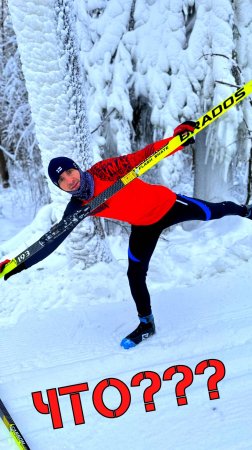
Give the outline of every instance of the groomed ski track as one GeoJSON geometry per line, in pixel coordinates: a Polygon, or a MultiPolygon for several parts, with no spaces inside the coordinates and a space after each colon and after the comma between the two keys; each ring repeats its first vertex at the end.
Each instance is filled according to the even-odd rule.
{"type": "MultiPolygon", "coordinates": [[[[179,225],[160,241],[152,260],[148,276],[157,330],[157,335],[133,349],[127,351],[119,347],[120,340],[138,324],[133,302],[130,297],[126,276],[127,264],[127,241],[115,236],[111,240],[115,260],[110,265],[101,263],[85,271],[76,266],[71,268],[62,248],[35,267],[11,278],[1,284],[0,319],[1,332],[0,347],[0,396],[32,450],[127,450],[131,448],[145,449],[147,445],[156,449],[197,450],[247,450],[252,449],[251,417],[252,413],[252,335],[251,330],[252,314],[251,291],[252,255],[252,223],[236,216],[201,225],[185,232],[179,225]],[[129,387],[132,377],[142,371],[155,371],[161,378],[167,368],[176,365],[186,365],[194,371],[196,365],[206,359],[218,359],[224,363],[226,370],[225,378],[218,384],[220,399],[209,401],[207,382],[214,369],[207,369],[204,375],[194,377],[193,384],[186,390],[188,405],[178,407],[174,389],[183,376],[175,375],[171,381],[162,381],[161,390],[154,395],[156,411],[145,413],[143,394],[150,381],[143,381],[139,387],[129,387]],[[86,423],[75,426],[69,396],[59,397],[64,428],[53,430],[50,416],[39,414],[33,406],[31,392],[41,390],[46,403],[46,390],[85,382],[89,383],[89,391],[80,394],[86,423]],[[109,419],[100,415],[93,405],[92,394],[96,385],[106,378],[117,378],[127,385],[131,394],[131,403],[127,412],[119,418],[109,419]]],[[[10,215],[7,210],[10,193],[4,193],[5,206],[1,220],[2,232],[1,251],[5,250],[4,256],[11,254],[17,247],[36,238],[31,227],[13,223],[10,231],[10,215]],[[22,233],[8,240],[18,229],[22,228],[22,233]]],[[[104,395],[104,401],[109,408],[116,409],[121,400],[114,388],[108,388],[104,395]]],[[[0,429],[0,450],[17,448],[2,423],[0,429]]],[[[49,221],[48,209],[40,212],[41,228],[38,232],[42,234],[49,221]]]]}
{"type": "MultiPolygon", "coordinates": [[[[195,286],[169,289],[153,297],[157,327],[157,335],[134,350],[126,351],[119,347],[118,342],[136,323],[128,305],[121,303],[103,303],[84,306],[85,298],[80,298],[81,311],[77,303],[70,309],[61,307],[38,313],[31,311],[21,317],[17,323],[2,329],[0,350],[1,354],[0,368],[2,397],[32,449],[36,450],[81,449],[126,449],[135,446],[144,449],[143,435],[154,448],[161,449],[166,441],[168,448],[183,449],[187,448],[251,449],[251,415],[252,371],[251,352],[252,348],[251,329],[252,312],[251,297],[247,277],[251,275],[252,262],[244,263],[235,271],[216,276],[210,280],[199,281],[195,286]],[[175,392],[175,386],[181,376],[162,383],[161,390],[154,397],[156,412],[145,413],[143,399],[143,392],[150,382],[143,383],[139,388],[130,388],[132,399],[129,410],[120,418],[111,420],[103,417],[97,413],[92,404],[92,391],[100,380],[110,377],[118,378],[130,387],[130,380],[138,371],[149,370],[157,372],[161,377],[166,368],[179,364],[186,364],[193,370],[200,361],[211,358],[220,359],[226,366],[226,376],[219,384],[220,400],[210,401],[208,395],[207,380],[214,371],[210,369],[203,377],[195,376],[192,386],[187,389],[188,406],[177,407],[175,392]],[[60,402],[64,428],[53,431],[50,416],[40,415],[33,406],[30,393],[39,390],[45,391],[49,388],[75,384],[88,381],[90,390],[81,395],[86,424],[74,426],[69,397],[61,397],[60,402]],[[247,286],[247,296],[244,287],[245,282],[247,286]]],[[[106,397],[109,407],[118,406],[118,396],[112,393],[106,397]]],[[[1,438],[1,448],[6,449],[6,438],[1,438]]]]}

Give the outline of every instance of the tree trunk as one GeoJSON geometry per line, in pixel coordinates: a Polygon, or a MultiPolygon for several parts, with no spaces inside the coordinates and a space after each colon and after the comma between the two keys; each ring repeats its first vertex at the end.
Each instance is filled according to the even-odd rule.
{"type": "MultiPolygon", "coordinates": [[[[51,158],[63,155],[71,158],[85,168],[92,163],[92,154],[90,150],[90,135],[87,122],[83,83],[84,78],[79,61],[75,37],[74,6],[72,0],[32,0],[27,3],[22,0],[9,0],[9,7],[18,44],[32,112],[37,137],[41,151],[43,165],[46,174],[48,164],[51,158]]],[[[111,255],[108,249],[101,223],[90,218],[79,225],[68,240],[67,248],[75,260],[82,261],[85,268],[98,261],[111,259],[111,255]]],[[[50,182],[49,187],[54,204],[57,220],[59,220],[69,197],[50,182]]]]}
{"type": "Polygon", "coordinates": [[[5,188],[9,187],[9,178],[8,171],[5,158],[4,157],[2,150],[0,150],[0,176],[2,183],[3,187],[5,188]]]}

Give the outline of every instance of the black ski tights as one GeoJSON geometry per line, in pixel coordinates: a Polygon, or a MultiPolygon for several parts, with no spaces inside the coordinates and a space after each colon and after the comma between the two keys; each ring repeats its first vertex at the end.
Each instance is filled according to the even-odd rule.
{"type": "Polygon", "coordinates": [[[151,308],[150,297],[146,283],[146,277],[150,260],[161,232],[166,228],[185,221],[196,220],[200,220],[204,221],[222,218],[227,215],[238,215],[244,217],[247,211],[246,206],[242,206],[229,201],[218,203],[212,203],[180,195],[177,195],[177,199],[173,207],[157,222],[151,225],[143,226],[137,226],[133,225],[129,241],[129,249],[128,253],[129,259],[128,274],[129,283],[132,295],[135,301],[139,316],[145,316],[151,314],[151,308]]]}

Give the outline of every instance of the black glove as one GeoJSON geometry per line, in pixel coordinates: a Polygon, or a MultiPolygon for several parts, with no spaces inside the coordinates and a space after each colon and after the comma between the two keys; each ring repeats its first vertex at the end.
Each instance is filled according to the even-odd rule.
{"type": "MultiPolygon", "coordinates": [[[[174,137],[178,135],[182,136],[180,137],[182,138],[186,136],[188,132],[193,132],[195,128],[196,124],[196,122],[192,121],[186,121],[181,124],[177,126],[174,130],[174,134],[173,135],[174,137]]],[[[187,146],[195,142],[195,140],[192,136],[192,138],[188,139],[184,144],[182,143],[183,146],[187,146]]]]}
{"type": "Polygon", "coordinates": [[[9,272],[5,275],[4,274],[4,279],[5,281],[10,277],[15,274],[19,273],[23,270],[26,269],[25,263],[22,263],[20,264],[15,268],[9,272]]]}

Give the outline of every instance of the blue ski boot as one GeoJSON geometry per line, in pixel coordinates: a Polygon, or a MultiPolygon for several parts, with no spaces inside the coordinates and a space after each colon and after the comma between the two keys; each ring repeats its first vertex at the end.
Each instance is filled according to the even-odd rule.
{"type": "Polygon", "coordinates": [[[149,338],[151,336],[155,333],[155,327],[153,314],[150,314],[150,315],[142,317],[139,316],[140,322],[139,326],[131,333],[122,340],[120,345],[125,349],[128,349],[134,347],[145,339],[149,338]]]}

